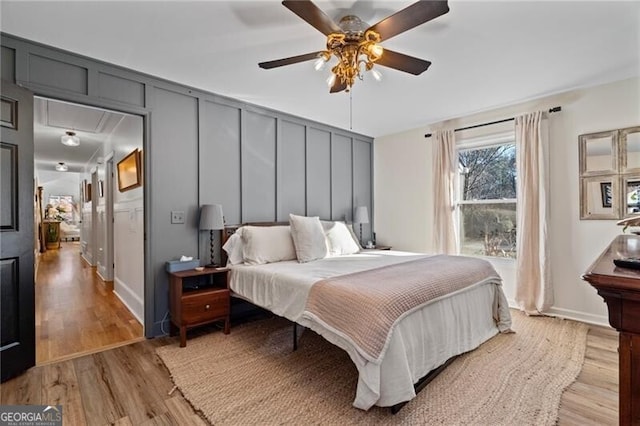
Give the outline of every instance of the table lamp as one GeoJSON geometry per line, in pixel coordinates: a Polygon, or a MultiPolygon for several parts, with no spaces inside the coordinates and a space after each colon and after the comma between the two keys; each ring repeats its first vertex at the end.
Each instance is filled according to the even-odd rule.
{"type": "Polygon", "coordinates": [[[368,210],[366,206],[358,206],[356,209],[355,213],[354,222],[359,223],[360,239],[360,244],[363,245],[362,236],[362,226],[363,224],[367,224],[369,223],[369,219],[368,210]]]}
{"type": "Polygon", "coordinates": [[[206,265],[208,267],[216,267],[214,260],[214,231],[224,229],[224,222],[222,206],[218,204],[205,204],[207,205],[202,205],[201,210],[199,228],[201,230],[210,230],[210,264],[206,265]]]}

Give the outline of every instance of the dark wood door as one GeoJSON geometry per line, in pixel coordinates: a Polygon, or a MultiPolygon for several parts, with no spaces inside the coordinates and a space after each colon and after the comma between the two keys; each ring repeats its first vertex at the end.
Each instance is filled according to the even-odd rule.
{"type": "Polygon", "coordinates": [[[0,374],[2,382],[19,374],[35,364],[35,319],[34,286],[34,180],[33,105],[33,94],[29,91],[2,80],[1,85],[0,160],[0,316],[0,374]]]}

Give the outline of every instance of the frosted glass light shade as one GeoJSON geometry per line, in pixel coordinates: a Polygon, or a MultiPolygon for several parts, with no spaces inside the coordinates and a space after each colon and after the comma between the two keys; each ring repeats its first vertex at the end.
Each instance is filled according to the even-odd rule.
{"type": "Polygon", "coordinates": [[[61,143],[67,146],[77,146],[81,143],[79,138],[74,132],[68,131],[66,134],[61,137],[61,143]]]}

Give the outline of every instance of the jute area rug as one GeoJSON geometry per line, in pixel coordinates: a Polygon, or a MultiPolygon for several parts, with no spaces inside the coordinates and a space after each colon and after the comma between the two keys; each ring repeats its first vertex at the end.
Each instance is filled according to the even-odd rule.
{"type": "Polygon", "coordinates": [[[357,371],[345,352],[330,344],[309,329],[303,332],[297,352],[292,352],[292,327],[290,322],[276,318],[250,323],[234,328],[229,335],[216,332],[189,340],[186,349],[171,345],[156,349],[158,354],[168,368],[175,383],[192,406],[214,425],[291,424],[404,424],[543,425],[556,423],[561,394],[576,378],[582,367],[586,345],[587,325],[575,322],[545,317],[528,317],[512,310],[514,334],[498,335],[474,350],[459,357],[397,414],[393,415],[386,409],[375,407],[366,412],[352,407],[357,379],[357,371]]]}

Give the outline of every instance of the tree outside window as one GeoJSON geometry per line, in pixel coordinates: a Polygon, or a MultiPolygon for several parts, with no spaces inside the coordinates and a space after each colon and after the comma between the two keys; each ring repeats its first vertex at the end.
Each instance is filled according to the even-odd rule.
{"type": "Polygon", "coordinates": [[[462,254],[510,258],[516,258],[516,167],[515,163],[516,151],[514,141],[503,144],[459,150],[459,194],[458,209],[460,224],[460,246],[462,254]]]}

